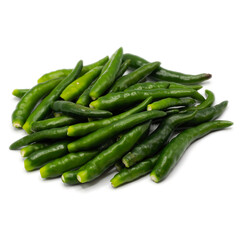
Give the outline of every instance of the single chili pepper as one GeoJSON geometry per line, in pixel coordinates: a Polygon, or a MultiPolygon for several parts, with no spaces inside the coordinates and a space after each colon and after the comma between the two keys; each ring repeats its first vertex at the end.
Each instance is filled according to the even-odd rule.
{"type": "Polygon", "coordinates": [[[71,170],[66,172],[62,174],[61,178],[63,182],[70,185],[74,185],[79,184],[79,181],[77,179],[77,174],[79,171],[79,169],[75,169],[77,170],[71,170]]]}
{"type": "Polygon", "coordinates": [[[106,69],[104,67],[104,69],[94,85],[93,86],[90,91],[90,97],[95,100],[105,93],[111,86],[113,83],[119,70],[121,64],[123,53],[123,49],[121,48],[119,48],[112,56],[110,59],[106,69]]]}
{"type": "Polygon", "coordinates": [[[15,97],[21,98],[30,90],[28,89],[14,89],[12,93],[12,95],[17,96],[15,97]]]}
{"type": "Polygon", "coordinates": [[[102,152],[93,159],[81,167],[77,175],[77,178],[79,182],[84,183],[93,180],[99,176],[116,162],[137,143],[141,136],[149,129],[151,122],[149,121],[146,123],[138,126],[134,128],[127,133],[117,142],[102,152]]]}
{"type": "Polygon", "coordinates": [[[25,147],[20,150],[21,155],[22,157],[26,157],[30,155],[32,153],[38,150],[45,148],[47,146],[49,146],[49,143],[34,143],[36,144],[32,144],[25,147]]]}
{"type": "Polygon", "coordinates": [[[118,115],[114,116],[110,118],[102,119],[100,120],[83,123],[76,124],[68,127],[68,136],[83,136],[95,131],[100,128],[107,126],[112,123],[125,118],[130,115],[146,110],[147,105],[152,101],[152,97],[148,98],[141,103],[135,107],[125,112],[118,115]]]}
{"type": "Polygon", "coordinates": [[[138,163],[130,168],[125,168],[121,166],[118,173],[111,179],[111,183],[113,187],[118,187],[122,185],[133,181],[143,176],[144,176],[150,172],[151,172],[155,165],[161,153],[162,152],[158,153],[154,156],[143,161],[138,163]]]}
{"type": "Polygon", "coordinates": [[[129,87],[124,90],[126,93],[126,91],[141,90],[148,90],[159,89],[163,88],[166,89],[170,87],[170,83],[164,82],[145,82],[141,83],[137,83],[129,87]]]}
{"type": "Polygon", "coordinates": [[[221,130],[228,127],[232,125],[233,123],[229,121],[215,120],[216,121],[208,122],[204,123],[192,128],[186,130],[182,132],[170,141],[162,151],[159,157],[155,166],[150,175],[152,180],[156,182],[159,182],[166,178],[179,161],[181,157],[186,150],[190,145],[193,142],[202,137],[203,137],[213,131],[221,130]]]}
{"type": "Polygon", "coordinates": [[[13,113],[12,114],[12,123],[14,127],[21,128],[24,124],[29,116],[31,112],[41,98],[43,97],[55,88],[60,82],[61,81],[57,79],[53,81],[49,81],[39,84],[38,84],[27,92],[21,99],[17,105],[13,113]]]}
{"type": "MultiPolygon", "coordinates": [[[[158,80],[162,81],[166,81],[180,83],[189,84],[193,84],[197,83],[202,82],[211,78],[211,74],[206,74],[206,73],[195,75],[185,74],[168,70],[161,67],[159,67],[157,71],[156,71],[152,74],[149,76],[151,77],[158,80]]],[[[129,59],[132,61],[131,62],[130,66],[135,69],[136,68],[138,68],[149,62],[142,58],[132,54],[124,54],[123,59],[124,60],[129,59]]]]}
{"type": "Polygon", "coordinates": [[[127,70],[130,64],[131,60],[128,59],[126,60],[122,63],[116,76],[116,80],[117,79],[123,76],[123,75],[127,70]]]}
{"type": "Polygon", "coordinates": [[[167,114],[166,113],[161,111],[156,111],[152,110],[154,111],[147,111],[139,113],[133,114],[125,118],[112,123],[105,127],[99,129],[73,142],[68,145],[68,148],[70,152],[76,152],[76,151],[92,149],[96,147],[101,145],[102,143],[103,142],[116,136],[122,132],[127,130],[137,125],[150,120],[159,118],[163,117],[167,114]]]}
{"type": "Polygon", "coordinates": [[[217,105],[203,109],[197,111],[196,115],[193,118],[182,125],[181,124],[181,128],[189,127],[198,125],[199,124],[217,119],[218,117],[222,115],[222,114],[225,110],[228,104],[228,101],[223,101],[223,102],[217,105]]]}
{"type": "MultiPolygon", "coordinates": [[[[61,77],[64,78],[69,75],[72,71],[74,69],[61,69],[43,75],[42,77],[38,79],[38,83],[44,82],[49,80],[52,79],[61,77]]],[[[105,64],[108,60],[109,59],[108,56],[106,56],[98,61],[89,65],[83,66],[81,71],[80,75],[84,75],[87,72],[91,70],[96,67],[105,65],[105,64]]]]}
{"type": "Polygon", "coordinates": [[[96,81],[95,79],[88,88],[84,90],[85,91],[81,94],[76,103],[84,106],[88,106],[92,100],[90,96],[89,95],[90,92],[93,85],[96,81]]]}
{"type": "Polygon", "coordinates": [[[157,89],[153,90],[141,90],[124,92],[110,93],[90,103],[90,107],[92,108],[108,110],[120,109],[118,108],[125,106],[123,107],[129,106],[145,99],[148,97],[152,97],[154,101],[155,100],[161,99],[169,97],[177,98],[184,97],[191,97],[198,100],[199,101],[204,101],[204,98],[196,91],[192,89],[157,89]]]}
{"type": "Polygon", "coordinates": [[[158,81],[160,82],[150,82],[138,83],[133,85],[126,89],[125,90],[125,91],[140,90],[149,90],[163,88],[184,88],[198,90],[202,88],[202,86],[200,85],[186,85],[170,82],[164,82],[158,81]]]}
{"type": "Polygon", "coordinates": [[[34,152],[24,160],[24,165],[26,170],[29,171],[30,171],[41,168],[43,165],[52,160],[60,157],[63,156],[68,153],[67,146],[69,142],[69,141],[64,140],[66,141],[62,141],[54,143],[44,148],[34,152]]]}
{"type": "Polygon", "coordinates": [[[214,104],[215,97],[213,93],[214,92],[212,92],[209,90],[205,90],[205,93],[207,97],[202,103],[194,107],[190,107],[184,110],[186,111],[193,110],[198,109],[196,110],[204,109],[208,107],[212,106],[213,102],[214,104]]]}
{"type": "Polygon", "coordinates": [[[61,93],[66,87],[67,86],[77,78],[81,71],[82,67],[82,61],[79,61],[76,66],[74,70],[63,80],[53,89],[49,95],[42,100],[42,101],[29,116],[23,127],[26,132],[29,133],[31,132],[31,127],[32,123],[36,121],[41,120],[48,114],[51,109],[51,104],[58,99],[61,93]]]}
{"type": "Polygon", "coordinates": [[[148,105],[147,109],[148,111],[155,110],[161,110],[166,109],[170,107],[179,106],[189,106],[194,104],[195,102],[196,101],[190,98],[179,98],[181,99],[175,98],[166,98],[152,103],[148,105]]]}
{"type": "Polygon", "coordinates": [[[19,149],[19,148],[30,144],[35,142],[39,142],[44,140],[53,139],[62,139],[67,137],[67,132],[68,126],[64,126],[66,127],[56,128],[54,128],[41,131],[33,133],[22,138],[16,141],[9,146],[10,150],[14,150],[19,149]]]}
{"type": "Polygon", "coordinates": [[[72,100],[81,95],[84,91],[92,82],[95,78],[99,76],[103,67],[101,66],[97,67],[96,67],[86,73],[85,74],[78,78],[66,87],[61,94],[60,97],[67,101],[68,101],[72,100]]]}
{"type": "Polygon", "coordinates": [[[86,117],[103,118],[112,116],[112,113],[108,111],[102,110],[93,109],[77,104],[67,101],[55,101],[51,106],[51,107],[53,110],[62,112],[68,114],[72,114],[76,116],[86,117]]]}
{"type": "Polygon", "coordinates": [[[73,153],[70,153],[66,155],[56,159],[53,161],[45,165],[40,169],[40,173],[42,178],[52,178],[60,176],[65,172],[81,166],[86,163],[93,158],[98,154],[98,150],[92,150],[94,151],[89,151],[73,153]]]}
{"type": "Polygon", "coordinates": [[[172,115],[168,117],[161,123],[159,125],[155,131],[150,135],[141,143],[139,144],[123,157],[122,161],[127,168],[128,168],[141,161],[156,154],[161,148],[169,139],[175,129],[182,124],[188,121],[194,117],[196,113],[196,110],[195,112],[191,112],[183,114],[178,114],[172,115]]]}
{"type": "Polygon", "coordinates": [[[142,66],[138,68],[134,71],[118,79],[114,84],[109,91],[110,92],[117,92],[125,90],[125,89],[134,84],[145,78],[149,75],[155,70],[159,67],[160,63],[158,62],[152,62],[154,63],[149,63],[142,66]]]}
{"type": "Polygon", "coordinates": [[[32,131],[40,131],[48,129],[60,127],[67,126],[77,123],[81,122],[83,119],[71,117],[72,116],[63,116],[56,117],[38,121],[33,123],[32,126],[32,131]]]}
{"type": "Polygon", "coordinates": [[[40,169],[40,173],[42,178],[51,178],[60,176],[65,172],[74,169],[79,168],[90,160],[92,159],[99,153],[110,146],[115,142],[115,139],[110,139],[112,140],[108,141],[97,149],[95,150],[80,152],[74,153],[70,153],[60,158],[58,158],[48,163],[40,169]]]}

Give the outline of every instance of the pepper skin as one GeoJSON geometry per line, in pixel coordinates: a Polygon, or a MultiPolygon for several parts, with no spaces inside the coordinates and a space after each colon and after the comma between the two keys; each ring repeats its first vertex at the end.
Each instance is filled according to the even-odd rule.
{"type": "Polygon", "coordinates": [[[161,99],[169,97],[177,98],[184,97],[191,97],[201,102],[205,100],[198,92],[192,89],[157,89],[153,90],[141,90],[124,92],[110,93],[92,102],[91,101],[90,107],[93,108],[99,109],[110,110],[118,109],[121,107],[131,106],[131,105],[136,103],[140,101],[142,101],[148,97],[152,97],[154,101],[155,100],[161,99]]]}
{"type": "Polygon", "coordinates": [[[31,132],[31,127],[32,123],[36,121],[41,120],[50,112],[51,108],[51,104],[58,99],[61,93],[66,87],[67,86],[77,78],[81,71],[82,67],[82,61],[79,61],[76,66],[74,70],[64,79],[53,89],[49,95],[45,97],[42,101],[29,116],[23,127],[26,132],[29,133],[31,132]]]}
{"type": "Polygon", "coordinates": [[[109,125],[105,127],[101,128],[96,131],[89,134],[73,142],[68,145],[69,152],[76,152],[82,150],[86,150],[93,149],[98,146],[100,146],[103,142],[116,136],[124,131],[125,131],[137,125],[150,120],[159,118],[163,117],[167,114],[166,113],[159,111],[147,111],[139,113],[133,114],[125,118],[112,123],[109,125]]]}
{"type": "Polygon", "coordinates": [[[182,132],[170,141],[162,151],[159,157],[155,166],[150,175],[152,180],[155,182],[159,182],[166,178],[179,161],[183,154],[191,144],[193,142],[200,138],[201,138],[213,131],[221,130],[228,127],[232,125],[233,123],[229,121],[215,120],[216,121],[208,122],[204,123],[192,128],[190,128],[182,132]]]}
{"type": "Polygon", "coordinates": [[[90,91],[90,97],[94,100],[98,98],[104,94],[111,86],[113,83],[119,70],[122,60],[123,53],[123,49],[121,48],[119,48],[112,56],[107,64],[106,70],[105,67],[102,72],[96,82],[93,86],[90,91]]]}
{"type": "Polygon", "coordinates": [[[106,126],[121,119],[123,119],[128,116],[133,114],[136,113],[146,110],[147,105],[152,101],[152,97],[148,98],[141,103],[135,107],[125,112],[118,115],[114,116],[110,118],[102,119],[100,120],[83,123],[76,124],[68,127],[68,136],[83,136],[88,134],[98,129],[106,126]]]}
{"type": "Polygon", "coordinates": [[[102,152],[93,159],[81,167],[77,175],[77,178],[79,182],[83,183],[88,182],[93,180],[99,176],[116,162],[127,152],[134,146],[145,132],[149,129],[151,123],[150,121],[146,123],[138,126],[134,128],[127,133],[122,136],[120,140],[102,152]]]}

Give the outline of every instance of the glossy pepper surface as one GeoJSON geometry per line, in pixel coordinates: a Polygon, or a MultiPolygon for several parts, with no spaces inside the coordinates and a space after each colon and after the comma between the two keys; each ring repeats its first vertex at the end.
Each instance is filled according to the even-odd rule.
{"type": "Polygon", "coordinates": [[[161,111],[147,111],[139,113],[133,114],[125,118],[112,123],[109,125],[105,127],[101,128],[96,131],[89,134],[73,142],[68,145],[68,148],[70,152],[76,152],[81,150],[85,150],[92,149],[96,147],[101,145],[103,142],[116,136],[124,131],[125,131],[137,125],[150,120],[159,118],[163,117],[167,114],[166,113],[161,111]]]}
{"type": "Polygon", "coordinates": [[[99,77],[91,89],[89,94],[91,98],[95,100],[96,99],[103,95],[111,86],[113,83],[119,70],[122,60],[123,53],[123,49],[121,48],[119,48],[112,56],[107,64],[107,68],[103,68],[103,70],[99,77]]]}
{"type": "MultiPolygon", "coordinates": [[[[211,74],[206,74],[206,73],[195,75],[185,74],[165,69],[160,66],[157,71],[150,75],[153,78],[161,81],[165,81],[181,83],[188,84],[193,84],[197,83],[202,82],[211,78],[211,74]]],[[[148,61],[138,56],[131,54],[124,54],[123,58],[124,60],[129,59],[131,60],[131,62],[130,66],[133,68],[137,68],[144,65],[148,63],[148,61]]]]}
{"type": "Polygon", "coordinates": [[[93,180],[99,176],[110,167],[135,145],[142,135],[148,130],[150,126],[150,122],[145,123],[134,128],[127,133],[122,136],[120,140],[102,152],[93,159],[83,166],[80,169],[77,175],[77,178],[79,182],[84,183],[93,180]]]}
{"type": "Polygon", "coordinates": [[[148,104],[151,103],[152,99],[151,97],[149,98],[148,98],[141,103],[135,107],[125,112],[118,115],[114,116],[110,118],[101,119],[101,120],[94,121],[83,123],[76,124],[68,127],[68,136],[82,136],[87,135],[87,134],[97,130],[98,129],[106,126],[121,119],[123,119],[128,116],[133,114],[136,113],[146,110],[148,104]]]}
{"type": "Polygon", "coordinates": [[[88,107],[83,106],[69,101],[55,101],[51,106],[52,109],[56,111],[62,112],[68,114],[72,114],[76,116],[85,117],[101,118],[108,117],[112,116],[112,113],[108,111],[102,110],[92,109],[88,107]]]}
{"type": "Polygon", "coordinates": [[[228,121],[217,120],[210,122],[204,123],[192,128],[190,128],[182,132],[169,142],[166,146],[162,151],[153,170],[150,175],[153,181],[159,182],[166,178],[179,161],[181,157],[186,150],[190,145],[194,141],[214,131],[221,130],[232,125],[232,122],[228,121]]]}
{"type": "Polygon", "coordinates": [[[154,63],[149,63],[142,66],[138,68],[134,71],[118,79],[111,88],[109,92],[117,92],[125,90],[125,89],[134,84],[145,78],[150,74],[156,69],[159,67],[160,63],[158,62],[152,62],[154,63]]]}
{"type": "Polygon", "coordinates": [[[192,89],[158,89],[160,90],[154,89],[156,90],[140,90],[124,92],[110,93],[90,103],[90,107],[92,108],[110,110],[118,109],[122,107],[130,106],[149,97],[152,97],[154,101],[155,100],[161,99],[169,97],[177,98],[184,97],[191,97],[200,101],[204,101],[204,98],[196,91],[192,89]]]}
{"type": "Polygon", "coordinates": [[[27,92],[21,99],[17,105],[13,113],[12,114],[12,123],[14,127],[18,127],[19,128],[23,126],[30,114],[33,109],[41,98],[48,94],[48,93],[60,83],[60,80],[56,79],[57,80],[49,81],[38,84],[27,92]]]}
{"type": "Polygon", "coordinates": [[[141,161],[148,157],[150,157],[157,153],[169,139],[175,129],[183,123],[188,121],[194,117],[196,113],[196,112],[197,111],[183,114],[176,114],[168,117],[159,125],[157,129],[142,142],[135,147],[128,153],[123,157],[122,161],[127,168],[128,166],[128,168],[141,161]]]}
{"type": "Polygon", "coordinates": [[[66,87],[67,86],[77,78],[81,71],[82,67],[82,61],[79,61],[76,66],[74,70],[64,79],[51,91],[49,95],[45,97],[42,101],[29,116],[23,127],[27,133],[31,133],[31,127],[32,123],[36,121],[41,120],[50,112],[51,108],[51,104],[58,99],[61,93],[66,87]]]}

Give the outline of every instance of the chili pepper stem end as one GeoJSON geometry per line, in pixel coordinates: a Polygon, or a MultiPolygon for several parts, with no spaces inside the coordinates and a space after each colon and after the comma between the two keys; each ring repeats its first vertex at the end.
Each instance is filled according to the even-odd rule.
{"type": "Polygon", "coordinates": [[[25,158],[24,163],[25,170],[29,172],[30,171],[34,170],[34,169],[31,164],[31,160],[30,162],[27,158],[26,160],[25,158]]]}
{"type": "Polygon", "coordinates": [[[87,182],[87,171],[83,171],[85,170],[81,171],[77,174],[77,179],[80,183],[84,183],[87,182]]]}
{"type": "Polygon", "coordinates": [[[112,187],[116,188],[117,187],[121,185],[120,177],[118,176],[116,176],[110,180],[111,182],[112,187]]]}
{"type": "Polygon", "coordinates": [[[153,181],[157,183],[160,181],[157,177],[153,171],[150,175],[150,176],[152,180],[153,181]]]}
{"type": "Polygon", "coordinates": [[[125,160],[127,159],[122,159],[122,161],[125,166],[125,167],[129,168],[130,167],[127,161],[125,160]]]}
{"type": "Polygon", "coordinates": [[[13,127],[18,128],[22,128],[22,124],[18,121],[14,121],[13,123],[13,127]]]}
{"type": "Polygon", "coordinates": [[[147,106],[147,111],[151,111],[152,110],[152,106],[150,105],[147,106]]]}

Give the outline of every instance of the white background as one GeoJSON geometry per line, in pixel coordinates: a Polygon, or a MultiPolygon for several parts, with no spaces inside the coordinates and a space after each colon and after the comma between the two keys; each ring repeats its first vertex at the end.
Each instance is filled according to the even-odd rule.
{"type": "Polygon", "coordinates": [[[1,196],[0,213],[1,223],[0,238],[5,240],[14,239],[122,239],[182,239],[186,240],[219,239],[240,239],[240,209],[239,106],[240,85],[239,72],[240,67],[239,1],[204,0],[198,1],[129,1],[90,1],[24,1],[10,1],[1,1],[0,10],[1,35],[0,40],[1,92],[1,161],[0,188],[1,196]],[[220,119],[230,120],[235,123],[230,129],[212,134],[192,145],[169,177],[163,183],[155,184],[147,176],[135,182],[116,189],[112,188],[109,182],[114,173],[108,174],[93,183],[70,187],[64,185],[60,179],[45,181],[41,179],[38,171],[27,173],[24,169],[23,162],[18,151],[8,151],[9,144],[25,134],[11,127],[11,114],[18,101],[10,94],[14,88],[28,88],[33,86],[41,75],[47,72],[62,68],[72,68],[80,58],[86,65],[114,52],[121,45],[125,53],[129,52],[142,56],[150,61],[160,60],[165,68],[195,74],[208,71],[214,75],[211,81],[204,84],[205,88],[215,91],[216,103],[229,99],[229,107],[220,119]]]}

